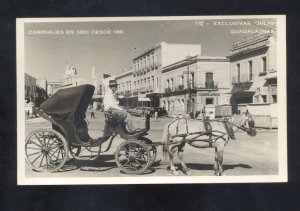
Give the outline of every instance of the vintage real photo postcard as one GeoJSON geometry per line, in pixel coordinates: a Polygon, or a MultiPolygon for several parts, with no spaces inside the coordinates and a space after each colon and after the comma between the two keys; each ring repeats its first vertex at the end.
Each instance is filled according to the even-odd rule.
{"type": "Polygon", "coordinates": [[[17,85],[18,185],[87,184],[139,184],[162,183],[242,183],[287,182],[286,83],[286,23],[284,15],[261,15],[253,16],[128,17],[92,18],[33,18],[17,19],[17,85]]]}

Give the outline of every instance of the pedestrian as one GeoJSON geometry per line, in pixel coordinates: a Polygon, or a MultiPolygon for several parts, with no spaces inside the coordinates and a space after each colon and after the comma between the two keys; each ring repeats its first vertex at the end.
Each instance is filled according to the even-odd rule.
{"type": "Polygon", "coordinates": [[[158,118],[158,112],[156,108],[155,110],[155,119],[157,122],[158,118]]]}
{"type": "Polygon", "coordinates": [[[209,118],[210,119],[214,119],[214,115],[212,111],[210,111],[208,119],[209,118]]]}
{"type": "Polygon", "coordinates": [[[94,112],[95,110],[93,106],[92,105],[91,112],[91,118],[94,118],[95,120],[95,116],[94,112]]]}
{"type": "Polygon", "coordinates": [[[204,120],[206,117],[206,110],[205,106],[204,106],[201,112],[203,117],[204,120]]]}

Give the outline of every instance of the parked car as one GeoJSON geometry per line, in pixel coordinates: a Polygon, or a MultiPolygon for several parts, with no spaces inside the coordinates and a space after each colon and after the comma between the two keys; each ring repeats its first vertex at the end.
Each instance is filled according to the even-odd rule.
{"type": "Polygon", "coordinates": [[[158,113],[158,117],[163,116],[168,116],[168,114],[165,108],[163,107],[155,107],[157,108],[151,107],[135,107],[137,108],[127,109],[127,110],[130,114],[134,116],[138,116],[140,117],[145,116],[145,113],[148,109],[150,116],[154,116],[156,110],[158,113]]]}
{"type": "Polygon", "coordinates": [[[168,114],[165,108],[163,107],[156,107],[154,111],[154,112],[157,111],[158,113],[158,117],[164,116],[168,116],[168,114]]]}
{"type": "Polygon", "coordinates": [[[127,109],[127,110],[130,114],[134,116],[138,116],[140,117],[145,116],[145,114],[147,110],[150,111],[150,116],[151,116],[155,113],[148,107],[138,107],[131,109],[127,109]]]}

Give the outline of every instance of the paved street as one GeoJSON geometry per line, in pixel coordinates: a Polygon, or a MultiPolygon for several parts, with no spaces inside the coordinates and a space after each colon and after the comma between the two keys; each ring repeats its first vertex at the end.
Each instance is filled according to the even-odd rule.
{"type": "MultiPolygon", "coordinates": [[[[253,138],[240,131],[236,133],[236,140],[230,140],[224,151],[224,168],[226,175],[276,175],[278,172],[277,141],[278,131],[258,130],[257,136],[253,138]]],[[[67,163],[72,170],[64,171],[56,173],[52,173],[38,172],[31,170],[30,166],[26,163],[26,177],[46,177],[50,176],[61,177],[86,177],[133,176],[122,173],[115,163],[114,158],[114,152],[122,140],[118,137],[114,141],[111,148],[108,152],[104,153],[97,159],[93,161],[75,161],[71,163],[67,163]],[[88,167],[101,167],[99,168],[91,168],[87,171],[88,167]],[[85,171],[80,168],[84,166],[85,171]]],[[[212,176],[214,172],[213,170],[214,158],[214,149],[199,149],[188,146],[185,149],[184,159],[191,170],[193,176],[212,176]]],[[[88,110],[87,117],[89,124],[89,133],[92,137],[97,138],[101,136],[104,125],[104,120],[103,113],[99,111],[95,112],[96,119],[90,119],[90,114],[88,110]]],[[[169,118],[160,118],[157,122],[151,117],[151,129],[147,137],[153,141],[160,141],[163,131],[163,126],[173,120],[169,118]]],[[[161,147],[158,147],[158,151],[157,160],[162,160],[159,165],[154,166],[144,175],[138,175],[138,177],[145,176],[167,176],[171,175],[167,168],[167,162],[163,160],[161,147]]],[[[40,128],[51,128],[50,123],[40,118],[26,120],[26,135],[33,130],[40,128]]],[[[136,117],[139,127],[143,127],[145,120],[140,117],[136,117]]],[[[184,175],[181,170],[178,175],[184,175]]]]}

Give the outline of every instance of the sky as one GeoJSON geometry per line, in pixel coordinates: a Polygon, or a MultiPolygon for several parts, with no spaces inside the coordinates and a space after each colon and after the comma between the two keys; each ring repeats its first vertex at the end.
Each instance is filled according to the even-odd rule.
{"type": "Polygon", "coordinates": [[[118,21],[94,21],[84,22],[80,21],[66,22],[56,22],[50,18],[51,22],[35,22],[25,23],[24,27],[25,67],[25,72],[38,79],[45,79],[52,82],[59,81],[63,76],[65,72],[67,64],[71,65],[74,64],[80,77],[88,78],[94,64],[97,76],[102,76],[102,74],[114,74],[122,72],[125,69],[132,69],[132,59],[161,41],[169,43],[196,44],[201,44],[202,51],[202,55],[207,56],[228,56],[233,44],[233,42],[252,35],[257,32],[264,32],[267,30],[275,29],[276,23],[274,19],[222,19],[204,20],[192,18],[188,20],[184,20],[118,21]]]}

